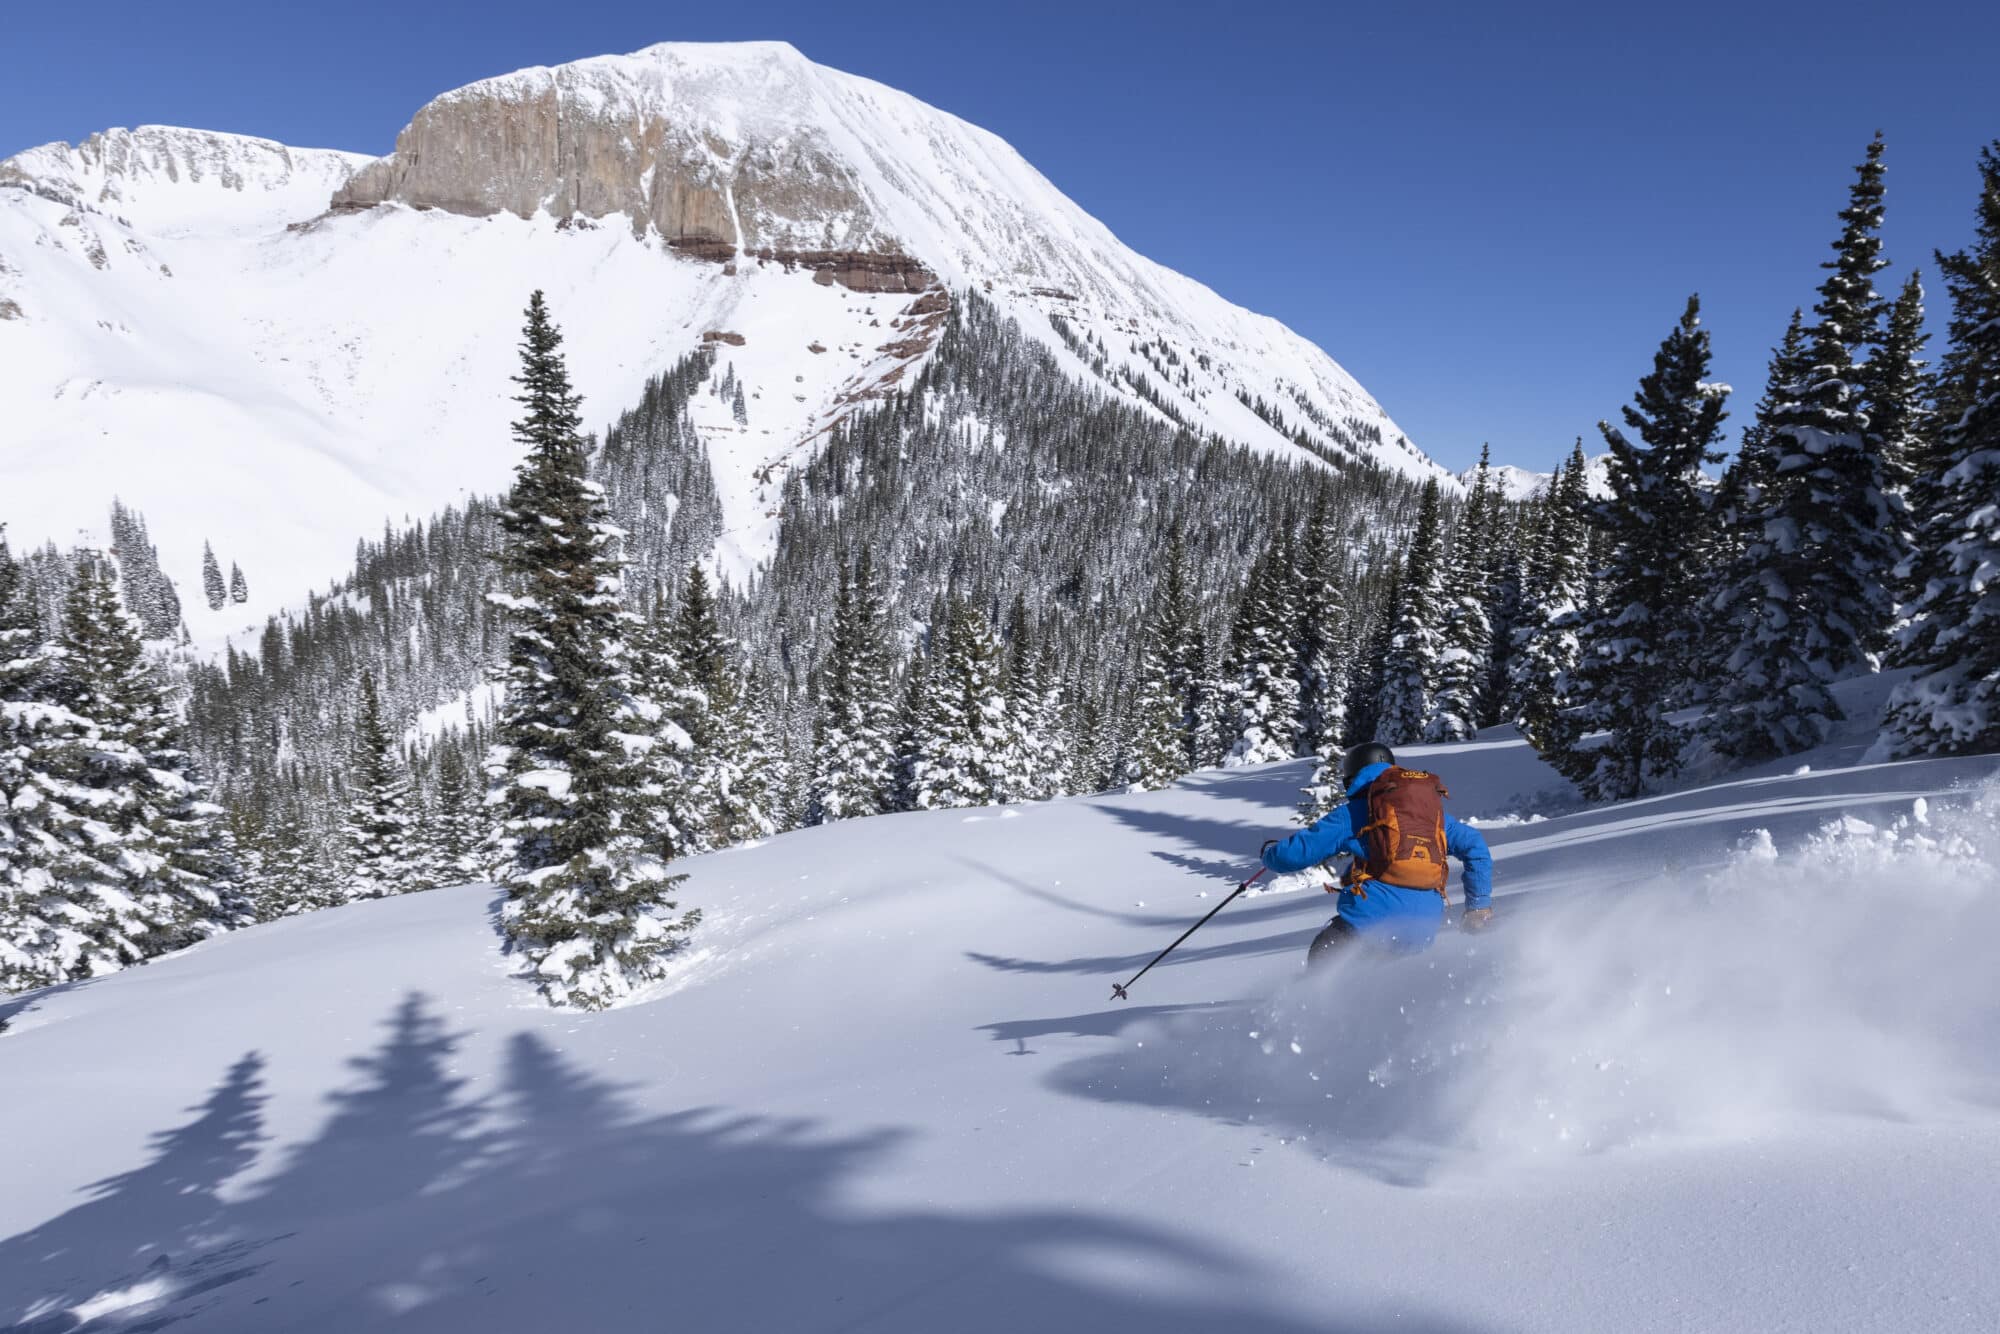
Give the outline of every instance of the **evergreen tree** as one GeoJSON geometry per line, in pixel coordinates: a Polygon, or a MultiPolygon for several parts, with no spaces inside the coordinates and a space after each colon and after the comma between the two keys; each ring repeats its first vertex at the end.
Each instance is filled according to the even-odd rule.
{"type": "Polygon", "coordinates": [[[695,743],[685,724],[705,725],[707,699],[691,682],[678,654],[679,623],[663,599],[656,597],[650,619],[634,632],[632,647],[632,685],[636,709],[642,713],[643,759],[647,796],[647,846],[663,863],[709,847],[716,805],[702,785],[708,769],[698,761],[695,743]]]}
{"type": "Polygon", "coordinates": [[[1805,658],[1805,647],[1796,636],[1797,590],[1812,554],[1798,544],[1802,516],[1789,511],[1810,503],[1810,493],[1792,485],[1781,469],[1786,446],[1778,433],[1812,372],[1812,353],[1800,312],[1795,310],[1783,339],[1772,355],[1765,392],[1721,487],[1715,528],[1731,536],[1717,545],[1718,592],[1711,598],[1719,640],[1728,647],[1703,731],[1717,752],[1746,763],[1792,753],[1817,743],[1842,712],[1805,658]]]}
{"type": "Polygon", "coordinates": [[[1134,789],[1155,789],[1167,786],[1188,771],[1191,761],[1192,723],[1189,698],[1183,690],[1194,682],[1185,676],[1176,681],[1177,653],[1184,644],[1188,614],[1182,548],[1176,537],[1166,568],[1157,581],[1142,644],[1136,692],[1128,721],[1128,760],[1122,778],[1134,789]]]}
{"type": "Polygon", "coordinates": [[[1532,545],[1509,673],[1509,714],[1538,753],[1549,753],[1561,737],[1560,720],[1569,702],[1564,686],[1579,661],[1578,631],[1585,614],[1588,581],[1587,532],[1589,524],[1588,464],[1579,438],[1568,461],[1557,470],[1538,515],[1539,530],[1532,545]]]}
{"type": "Polygon", "coordinates": [[[1938,259],[1952,305],[1946,353],[1940,360],[1937,388],[1939,424],[1919,491],[1926,505],[1914,567],[1921,586],[1908,623],[1901,632],[1901,658],[1915,668],[1912,678],[1893,693],[1885,717],[1885,744],[1895,753],[1975,754],[2000,748],[2000,567],[2000,360],[2000,140],[1982,149],[1973,246],[1938,259]]]}
{"type": "Polygon", "coordinates": [[[1337,769],[1345,728],[1350,663],[1345,648],[1347,625],[1346,584],[1349,576],[1343,543],[1331,507],[1321,502],[1307,528],[1306,547],[1298,563],[1297,625],[1299,746],[1337,769]]]}
{"type": "Polygon", "coordinates": [[[913,804],[917,810],[985,805],[998,800],[996,758],[1007,741],[1004,687],[997,648],[983,614],[968,601],[955,597],[948,599],[944,619],[944,640],[929,666],[912,770],[913,804]]]}
{"type": "Polygon", "coordinates": [[[1056,646],[1045,638],[1038,653],[1036,679],[1039,697],[1033,723],[1041,768],[1038,784],[1038,799],[1057,797],[1073,791],[1067,780],[1071,764],[1068,736],[1069,699],[1056,646]]]}
{"type": "Polygon", "coordinates": [[[1607,560],[1596,576],[1601,601],[1580,634],[1580,662],[1560,686],[1572,702],[1545,754],[1588,798],[1625,800],[1679,770],[1683,736],[1667,717],[1686,681],[1699,643],[1700,533],[1709,515],[1709,488],[1701,467],[1718,461],[1727,387],[1709,382],[1710,336],[1700,325],[1698,299],[1691,297],[1680,321],[1664,342],[1623,419],[1638,441],[1608,423],[1599,424],[1611,452],[1608,469],[1611,497],[1593,507],[1593,523],[1608,539],[1607,560]],[[1582,744],[1584,733],[1606,734],[1595,746],[1582,744]]]}
{"type": "Polygon", "coordinates": [[[1471,495],[1452,542],[1450,562],[1442,585],[1444,611],[1436,669],[1436,690],[1424,732],[1425,740],[1436,742],[1472,739],[1486,708],[1484,697],[1492,654],[1490,564],[1500,519],[1497,497],[1492,487],[1488,449],[1483,448],[1471,495]]]}
{"type": "MultiPolygon", "coordinates": [[[[920,809],[918,783],[931,689],[930,682],[930,653],[920,646],[906,664],[902,694],[897,714],[895,779],[891,809],[899,812],[920,809]]],[[[927,633],[941,645],[944,627],[935,614],[927,633]]]]}
{"type": "Polygon", "coordinates": [[[995,758],[995,802],[1041,801],[1058,795],[1063,788],[1058,737],[1061,728],[1059,699],[1043,676],[1044,661],[1029,621],[1025,598],[1017,595],[1009,611],[1005,669],[1003,742],[995,758]]]}
{"type": "Polygon", "coordinates": [[[766,837],[778,831],[777,817],[787,782],[777,721],[784,703],[770,680],[754,675],[734,692],[732,705],[724,717],[723,780],[718,789],[717,840],[724,847],[766,837]]]}
{"type": "Polygon", "coordinates": [[[1382,708],[1397,611],[1401,601],[1403,562],[1400,555],[1390,554],[1375,596],[1356,603],[1357,632],[1353,640],[1359,648],[1347,698],[1348,741],[1364,741],[1380,736],[1382,708]]]}
{"type": "Polygon", "coordinates": [[[347,903],[347,873],[303,807],[303,801],[295,795],[281,798],[255,843],[256,870],[252,903],[256,921],[267,921],[347,903]]]}
{"type": "Polygon", "coordinates": [[[882,596],[869,553],[864,550],[856,562],[851,580],[844,568],[836,596],[830,645],[824,669],[814,754],[814,771],[807,821],[814,824],[880,813],[891,808],[894,799],[897,715],[890,653],[882,596]]]}
{"type": "Polygon", "coordinates": [[[247,582],[238,564],[232,562],[229,583],[229,600],[240,605],[248,601],[247,582]]]}
{"type": "Polygon", "coordinates": [[[698,919],[695,912],[671,918],[673,877],[649,851],[648,782],[627,746],[634,728],[644,725],[630,693],[626,643],[627,615],[619,605],[620,567],[603,494],[586,476],[587,447],[560,348],[561,338],[538,291],[527,308],[514,439],[526,450],[501,521],[504,570],[512,586],[500,603],[511,615],[504,711],[488,769],[498,786],[506,861],[500,876],[508,892],[502,927],[550,1002],[600,1009],[660,972],[666,957],[698,919]]]}
{"type": "Polygon", "coordinates": [[[425,877],[433,885],[454,885],[482,878],[480,855],[486,835],[480,806],[481,794],[475,783],[473,770],[456,738],[447,737],[438,752],[435,800],[424,838],[427,861],[425,877]]]}
{"type": "Polygon", "coordinates": [[[1254,567],[1238,607],[1225,676],[1232,716],[1229,729],[1234,739],[1222,763],[1231,767],[1291,759],[1297,752],[1299,728],[1299,687],[1295,644],[1294,575],[1288,534],[1280,530],[1254,567]]]}
{"type": "Polygon", "coordinates": [[[219,564],[209,543],[204,541],[202,575],[204,591],[207,603],[211,610],[220,610],[227,600],[227,593],[219,564]]]}
{"type": "MultiPolygon", "coordinates": [[[[1772,353],[1764,392],[1755,407],[1751,423],[1745,429],[1739,450],[1725,471],[1714,508],[1716,522],[1711,525],[1712,542],[1704,563],[1715,570],[1727,586],[1731,564],[1741,561],[1750,542],[1763,536],[1765,506],[1769,504],[1780,455],[1772,433],[1775,423],[1811,369],[1802,310],[1794,309],[1782,340],[1772,353]]],[[[1715,602],[1718,607],[1726,605],[1728,597],[1715,602]]]]}
{"type": "Polygon", "coordinates": [[[20,564],[13,557],[0,527],[0,993],[30,989],[60,981],[68,974],[64,936],[67,902],[46,865],[52,808],[28,762],[39,752],[46,753],[65,737],[81,731],[84,723],[49,700],[51,664],[20,564]]]}
{"type": "Polygon", "coordinates": [[[124,583],[126,604],[138,620],[144,639],[164,639],[173,637],[180,626],[182,612],[177,592],[160,568],[157,550],[152,544],[143,516],[114,499],[111,515],[112,557],[124,583]]]}
{"type": "Polygon", "coordinates": [[[1425,485],[1416,526],[1403,560],[1397,600],[1382,658],[1382,674],[1373,736],[1392,747],[1421,740],[1432,716],[1440,661],[1445,647],[1441,632],[1443,593],[1442,585],[1443,523],[1439,490],[1435,477],[1425,485]]]}
{"type": "Polygon", "coordinates": [[[672,654],[685,685],[668,707],[669,715],[689,740],[683,794],[688,851],[707,851],[771,832],[755,767],[764,760],[769,740],[737,674],[732,643],[722,632],[718,605],[700,565],[689,566],[672,630],[672,654]]]}
{"type": "Polygon", "coordinates": [[[1300,747],[1315,758],[1315,767],[1299,807],[1305,824],[1322,816],[1338,800],[1347,726],[1347,699],[1351,684],[1346,583],[1349,577],[1341,535],[1330,507],[1322,501],[1307,528],[1307,548],[1299,562],[1300,581],[1298,641],[1300,747]]]}
{"type": "Polygon", "coordinates": [[[1893,619],[1894,572],[1903,557],[1902,516],[1893,496],[1885,442],[1870,413],[1871,374],[1860,360],[1882,337],[1883,302],[1872,282],[1881,267],[1879,231],[1882,218],[1882,144],[1878,135],[1859,170],[1815,309],[1817,321],[1809,332],[1805,370],[1773,413],[1766,429],[1776,462],[1758,515],[1770,543],[1774,567],[1765,577],[1782,582],[1789,605],[1786,634],[1813,675],[1822,682],[1876,663],[1893,619]]]}
{"type": "Polygon", "coordinates": [[[350,769],[352,794],[343,828],[349,874],[345,896],[350,900],[380,898],[428,886],[412,826],[409,783],[400,763],[395,739],[382,713],[374,673],[362,672],[354,729],[354,758],[350,769]]]}
{"type": "Polygon", "coordinates": [[[41,830],[45,920],[66,920],[54,963],[56,980],[102,974],[192,942],[215,928],[194,904],[175,892],[158,823],[169,792],[149,769],[148,751],[168,745],[172,734],[172,712],[144,657],[139,627],[122,606],[108,566],[92,554],[78,561],[66,604],[53,698],[66,712],[40,729],[25,758],[39,804],[46,803],[41,830]]]}
{"type": "Polygon", "coordinates": [[[1184,755],[1178,771],[1183,773],[1205,762],[1202,738],[1204,708],[1211,692],[1199,611],[1188,571],[1185,534],[1177,524],[1170,538],[1165,567],[1156,586],[1151,614],[1154,647],[1167,691],[1179,708],[1176,734],[1184,755]]]}

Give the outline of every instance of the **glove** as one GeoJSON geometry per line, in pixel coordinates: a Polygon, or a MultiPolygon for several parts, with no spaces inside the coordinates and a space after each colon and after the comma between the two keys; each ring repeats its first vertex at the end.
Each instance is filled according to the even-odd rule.
{"type": "Polygon", "coordinates": [[[1478,932],[1487,928],[1493,917],[1493,911],[1491,907],[1465,908],[1460,917],[1460,929],[1469,932],[1478,932]]]}

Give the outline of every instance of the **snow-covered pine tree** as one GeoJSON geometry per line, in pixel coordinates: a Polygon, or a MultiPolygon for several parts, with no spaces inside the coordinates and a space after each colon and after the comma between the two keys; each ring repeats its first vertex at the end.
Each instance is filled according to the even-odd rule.
{"type": "Polygon", "coordinates": [[[1203,714],[1210,684],[1196,592],[1190,581],[1184,530],[1176,523],[1170,537],[1165,566],[1155,588],[1149,621],[1166,687],[1180,709],[1176,732],[1183,754],[1179,772],[1185,772],[1204,762],[1202,739],[1203,714]]]}
{"type": "Polygon", "coordinates": [[[1816,677],[1823,681],[1876,665],[1893,621],[1895,572],[1905,553],[1902,514],[1892,491],[1884,442],[1870,416],[1869,373],[1861,360],[1881,339],[1885,303],[1872,282],[1881,267],[1882,142],[1878,134],[1858,171],[1816,305],[1817,320],[1808,332],[1805,373],[1773,414],[1767,429],[1777,461],[1760,516],[1776,552],[1784,557],[1791,605],[1787,633],[1816,677]]]}
{"type": "Polygon", "coordinates": [[[1044,659],[1031,625],[1024,597],[1017,595],[1010,607],[1005,652],[1003,744],[995,757],[995,802],[1047,800],[1063,790],[1059,750],[1060,712],[1052,713],[1049,685],[1042,676],[1044,659]]]}
{"type": "Polygon", "coordinates": [[[762,781],[753,768],[768,761],[769,737],[736,669],[736,647],[724,636],[717,603],[701,564],[692,564],[680,591],[680,607],[674,616],[672,647],[686,685],[667,712],[688,737],[688,773],[684,790],[688,851],[704,852],[771,833],[762,781]]]}
{"type": "Polygon", "coordinates": [[[1297,753],[1299,726],[1299,687],[1297,673],[1295,581],[1289,533],[1281,529],[1272,539],[1251,573],[1237,609],[1225,674],[1230,710],[1231,745],[1221,761],[1226,768],[1294,758],[1297,753]]]}
{"type": "Polygon", "coordinates": [[[1543,754],[1593,800],[1625,800],[1679,770],[1683,732],[1667,718],[1685,685],[1698,641],[1696,606],[1704,573],[1698,565],[1701,527],[1709,520],[1709,486],[1701,467],[1717,461],[1728,387],[1708,382],[1711,338],[1700,325],[1698,298],[1690,297],[1684,313],[1657,353],[1653,368],[1622,415],[1636,442],[1606,421],[1599,425],[1611,452],[1608,468],[1611,497],[1592,506],[1593,523],[1608,539],[1607,559],[1596,578],[1600,604],[1580,634],[1580,661],[1561,686],[1572,703],[1543,754]],[[1580,738],[1593,731],[1606,733],[1600,743],[1586,746],[1580,738]]]}
{"type": "Polygon", "coordinates": [[[1892,696],[1885,717],[1884,741],[1894,753],[1977,753],[2000,749],[2000,417],[2000,139],[1982,149],[1973,246],[1938,258],[1952,306],[1947,345],[1937,376],[1938,426],[1920,493],[1925,504],[1915,567],[1922,588],[1901,636],[1901,658],[1916,670],[1892,696]]]}
{"type": "MultiPolygon", "coordinates": [[[[896,758],[890,810],[899,811],[917,810],[917,776],[930,688],[931,658],[928,643],[920,643],[905,663],[902,690],[898,705],[895,748],[896,758]]],[[[944,628],[935,616],[926,629],[925,639],[942,646],[944,628]]]]}
{"type": "Polygon", "coordinates": [[[787,779],[779,734],[782,699],[773,682],[760,673],[735,684],[731,706],[723,719],[724,755],[723,782],[718,786],[717,837],[721,846],[729,846],[767,837],[776,832],[787,779]]]}
{"type": "Polygon", "coordinates": [[[211,610],[220,610],[227,602],[227,592],[221,570],[210,544],[205,540],[202,564],[202,580],[206,602],[211,610]]]}
{"type": "Polygon", "coordinates": [[[732,417],[738,426],[747,426],[747,406],[742,386],[740,382],[735,385],[731,402],[732,417]]]}
{"type": "Polygon", "coordinates": [[[1516,629],[1522,620],[1529,563],[1529,548],[1538,538],[1540,518],[1532,505],[1504,504],[1496,488],[1492,530],[1486,572],[1490,648],[1476,724],[1483,728],[1508,721],[1508,705],[1516,629]]]}
{"type": "Polygon", "coordinates": [[[1453,538],[1442,589],[1444,611],[1436,669],[1436,687],[1423,739],[1434,743],[1473,738],[1485,709],[1484,696],[1492,654],[1491,595],[1491,562],[1499,522],[1498,501],[1491,480],[1489,449],[1483,447],[1472,491],[1453,538]]]}
{"type": "Polygon", "coordinates": [[[1562,686],[1576,667],[1579,655],[1578,631],[1584,615],[1589,577],[1587,550],[1588,508],[1588,464],[1579,438],[1568,461],[1558,468],[1539,510],[1539,530],[1532,545],[1521,610],[1514,632],[1514,652],[1510,663],[1508,712],[1537,752],[1548,753],[1559,738],[1559,720],[1569,701],[1562,686]]]}
{"type": "Polygon", "coordinates": [[[1400,552],[1389,552],[1371,596],[1365,586],[1358,591],[1362,594],[1352,603],[1350,614],[1358,627],[1352,639],[1356,647],[1347,699],[1348,740],[1368,740],[1378,735],[1389,654],[1401,597],[1403,558],[1400,552]]]}
{"type": "Polygon", "coordinates": [[[942,646],[935,649],[926,675],[925,694],[912,768],[913,806],[917,809],[957,808],[987,804],[996,800],[995,756],[1006,743],[1004,686],[999,652],[983,612],[966,600],[953,596],[946,601],[942,646]]]}
{"type": "Polygon", "coordinates": [[[454,885],[480,879],[483,873],[479,858],[485,835],[480,793],[475,784],[472,767],[456,734],[449,734],[440,741],[436,754],[436,776],[429,818],[418,839],[425,861],[423,878],[432,885],[454,885]]]}
{"type": "Polygon", "coordinates": [[[1442,501],[1436,479],[1432,477],[1423,491],[1417,524],[1403,559],[1397,598],[1382,659],[1382,677],[1373,737],[1393,747],[1417,742],[1423,737],[1432,716],[1440,663],[1444,649],[1442,627],[1444,617],[1442,501]]]}
{"type": "Polygon", "coordinates": [[[1299,589],[1298,657],[1300,748],[1317,760],[1300,805],[1301,817],[1307,824],[1323,815],[1338,798],[1347,726],[1347,700],[1351,683],[1346,585],[1349,575],[1342,537],[1331,508],[1321,501],[1306,528],[1305,548],[1298,560],[1299,589]]]}
{"type": "Polygon", "coordinates": [[[713,806],[702,794],[693,738],[683,724],[705,715],[706,699],[693,689],[676,649],[679,625],[663,597],[656,594],[649,619],[631,632],[631,691],[643,726],[635,729],[644,739],[641,758],[648,797],[646,805],[647,846],[664,863],[706,847],[713,806]]]}
{"type": "Polygon", "coordinates": [[[1298,689],[1299,747],[1324,761],[1332,756],[1337,766],[1339,749],[1345,736],[1349,664],[1344,648],[1347,630],[1346,584],[1349,574],[1342,535],[1331,508],[1321,502],[1305,529],[1304,549],[1297,557],[1298,576],[1296,640],[1298,689]]]}
{"type": "Polygon", "coordinates": [[[53,955],[42,959],[43,972],[55,980],[98,975],[185,945],[232,924],[198,898],[181,893],[171,874],[161,824],[164,810],[181,795],[179,776],[150,769],[149,752],[164,752],[174,739],[173,711],[144,656],[138,624],[121,605],[109,565],[90,552],[77,560],[65,607],[60,656],[56,660],[50,695],[61,710],[41,715],[27,739],[26,766],[37,812],[42,919],[57,925],[53,955]]]}
{"type": "Polygon", "coordinates": [[[83,722],[52,702],[49,686],[53,669],[20,564],[14,559],[0,527],[0,993],[31,989],[64,980],[61,927],[67,902],[58,894],[47,865],[48,829],[52,809],[29,766],[30,757],[54,740],[50,733],[80,731],[83,722]]]}
{"type": "MultiPolygon", "coordinates": [[[[1715,521],[1709,527],[1710,540],[1704,562],[1724,584],[1752,539],[1761,536],[1763,525],[1762,508],[1770,501],[1770,488],[1777,469],[1778,453],[1770,431],[1781,409],[1791,398],[1810,367],[1802,310],[1794,309],[1779,345],[1772,352],[1765,388],[1745,429],[1739,449],[1724,472],[1713,507],[1715,521]]],[[[1713,601],[1718,607],[1728,598],[1713,601]]]]}
{"type": "Polygon", "coordinates": [[[1185,692],[1191,681],[1177,678],[1176,648],[1186,643],[1187,595],[1180,543],[1176,537],[1166,567],[1156,583],[1142,641],[1138,672],[1138,685],[1127,722],[1127,763],[1122,777],[1129,786],[1143,791],[1167,786],[1188,771],[1191,760],[1190,700],[1185,692]]]}
{"type": "Polygon", "coordinates": [[[1039,787],[1041,800],[1074,792],[1068,781],[1071,761],[1069,750],[1069,694],[1066,688],[1059,654],[1054,643],[1045,637],[1040,646],[1036,669],[1039,694],[1035,716],[1034,730],[1039,738],[1040,761],[1044,768],[1039,787]]]}
{"type": "Polygon", "coordinates": [[[120,575],[126,604],[138,619],[144,639],[164,639],[173,637],[180,627],[182,612],[176,589],[160,568],[157,549],[152,545],[143,515],[114,499],[111,513],[112,557],[120,575]]]}
{"type": "Polygon", "coordinates": [[[1709,599],[1714,639],[1726,646],[1702,730],[1716,752],[1744,762],[1792,753],[1815,744],[1841,715],[1838,706],[1805,659],[1803,644],[1795,637],[1796,591],[1809,555],[1798,543],[1804,516],[1793,511],[1810,497],[1779,475],[1784,446],[1775,433],[1812,371],[1812,355],[1801,313],[1795,310],[1782,341],[1773,351],[1765,389],[1738,452],[1724,476],[1715,510],[1716,589],[1709,599]]]}
{"type": "Polygon", "coordinates": [[[237,563],[232,562],[229,583],[229,598],[231,602],[239,604],[247,602],[248,596],[247,581],[237,563]]]}
{"type": "Polygon", "coordinates": [[[412,819],[409,779],[404,771],[395,738],[383,715],[373,671],[363,670],[354,717],[353,758],[349,768],[350,797],[342,828],[349,872],[344,896],[350,901],[379,898],[430,886],[412,819]]]}
{"type": "Polygon", "coordinates": [[[865,549],[857,559],[851,580],[844,569],[836,597],[829,650],[822,671],[821,698],[814,749],[814,770],[806,821],[815,824],[880,813],[891,808],[894,800],[897,714],[891,656],[883,600],[870,555],[865,549]]]}
{"type": "Polygon", "coordinates": [[[496,784],[505,857],[500,879],[509,893],[501,921],[510,943],[551,1003],[601,1009],[660,973],[668,955],[698,920],[697,911],[673,917],[672,887],[679,881],[647,847],[649,784],[627,738],[646,725],[630,694],[626,614],[619,605],[620,565],[602,491],[586,478],[587,446],[560,349],[561,337],[538,290],[526,311],[515,440],[526,450],[502,518],[502,564],[511,589],[495,599],[510,615],[506,697],[487,770],[496,784]]]}

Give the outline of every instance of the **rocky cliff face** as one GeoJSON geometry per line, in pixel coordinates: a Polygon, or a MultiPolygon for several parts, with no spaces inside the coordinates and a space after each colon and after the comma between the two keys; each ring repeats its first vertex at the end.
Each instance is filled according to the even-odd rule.
{"type": "Polygon", "coordinates": [[[689,256],[726,263],[739,257],[806,267],[824,280],[867,291],[919,291],[933,284],[931,276],[880,223],[870,194],[828,135],[817,69],[787,47],[748,43],[740,60],[708,58],[692,66],[673,48],[524,72],[471,85],[425,105],[400,135],[394,153],[361,169],[332,198],[335,209],[359,209],[390,201],[474,216],[546,213],[560,220],[622,218],[641,237],[652,231],[689,256]]]}

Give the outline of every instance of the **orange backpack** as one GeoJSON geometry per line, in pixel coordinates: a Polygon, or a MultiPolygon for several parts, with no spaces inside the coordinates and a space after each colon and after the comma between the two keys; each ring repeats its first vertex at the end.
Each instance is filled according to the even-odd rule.
{"type": "Polygon", "coordinates": [[[1443,800],[1449,793],[1437,775],[1392,765],[1364,789],[1368,820],[1356,833],[1366,853],[1349,867],[1347,888],[1365,899],[1367,881],[1378,880],[1398,887],[1434,891],[1445,897],[1449,870],[1446,858],[1446,836],[1443,800]]]}

